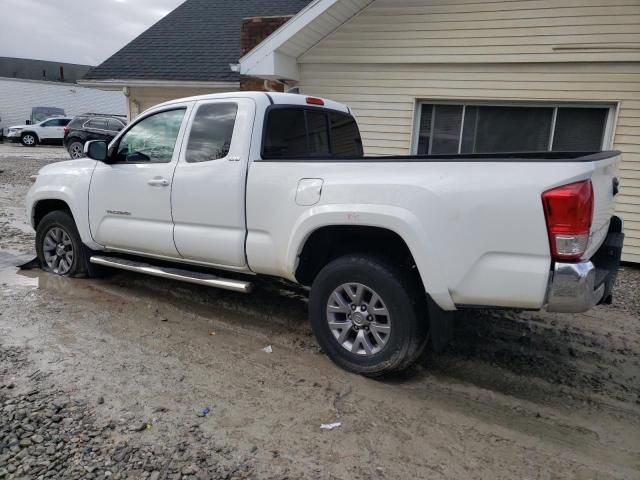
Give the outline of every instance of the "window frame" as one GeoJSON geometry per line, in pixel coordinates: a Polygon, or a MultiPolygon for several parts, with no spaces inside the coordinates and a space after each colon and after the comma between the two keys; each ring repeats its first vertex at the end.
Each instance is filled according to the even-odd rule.
{"type": "MultiPolygon", "coordinates": [[[[356,158],[360,157],[334,155],[333,150],[333,142],[331,124],[329,113],[334,112],[349,116],[355,120],[351,113],[336,109],[329,108],[321,106],[282,104],[273,104],[266,108],[263,121],[262,135],[260,151],[260,160],[277,161],[306,160],[329,159],[334,159],[338,160],[356,158]],[[291,109],[307,111],[322,111],[325,115],[325,121],[327,132],[329,150],[329,154],[312,154],[304,156],[277,156],[265,154],[265,150],[267,138],[267,131],[269,116],[272,111],[280,109],[291,109]]],[[[308,137],[309,131],[307,117],[305,112],[305,128],[307,139],[307,145],[309,140],[308,137]]],[[[362,135],[356,122],[361,141],[362,135]]]]}
{"type": "MultiPolygon", "coordinates": [[[[449,155],[472,155],[461,153],[465,118],[467,107],[514,107],[549,108],[553,109],[548,142],[546,152],[552,152],[557,116],[559,108],[596,108],[608,110],[600,150],[610,150],[613,146],[615,123],[620,102],[570,102],[520,101],[464,100],[421,99],[416,102],[414,109],[411,145],[411,155],[417,155],[420,137],[420,124],[423,105],[453,105],[462,107],[462,115],[457,152],[449,155]]],[[[435,107],[432,111],[431,132],[428,151],[432,149],[435,107]]]]}

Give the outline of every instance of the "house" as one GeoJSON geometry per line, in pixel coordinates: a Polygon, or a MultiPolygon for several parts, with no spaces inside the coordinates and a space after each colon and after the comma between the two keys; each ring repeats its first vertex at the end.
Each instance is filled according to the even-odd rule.
{"type": "Polygon", "coordinates": [[[315,0],[240,60],[241,74],[297,85],[301,93],[327,97],[349,104],[358,118],[367,155],[426,153],[489,152],[514,150],[574,150],[617,149],[623,153],[617,211],[624,219],[626,237],[623,260],[640,263],[640,1],[552,0],[503,0],[499,1],[437,0],[315,0]]]}
{"type": "MultiPolygon", "coordinates": [[[[240,74],[232,69],[238,58],[308,4],[310,0],[246,0],[238,1],[216,0],[188,0],[181,5],[101,64],[88,72],[80,83],[87,86],[124,91],[128,98],[129,113],[132,118],[153,105],[172,99],[194,95],[239,90],[241,86],[240,74]]],[[[256,83],[248,79],[244,89],[262,88],[263,82],[256,83]]]]}
{"type": "Polygon", "coordinates": [[[28,120],[40,121],[45,118],[32,117],[32,108],[37,107],[54,107],[64,110],[65,114],[72,116],[86,112],[121,114],[126,112],[125,98],[122,92],[106,91],[83,87],[76,84],[77,79],[83,76],[91,67],[87,65],[81,65],[49,61],[4,57],[0,57],[0,138],[10,126],[23,124],[28,120]]]}

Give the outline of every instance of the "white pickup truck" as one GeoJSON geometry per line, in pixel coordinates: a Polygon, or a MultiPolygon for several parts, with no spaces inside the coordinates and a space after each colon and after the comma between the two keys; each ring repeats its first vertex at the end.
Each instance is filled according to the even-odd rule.
{"type": "Polygon", "coordinates": [[[447,312],[474,307],[496,307],[581,313],[600,303],[609,303],[622,249],[622,221],[613,215],[619,153],[609,152],[448,155],[421,157],[363,157],[359,130],[348,107],[329,100],[290,94],[239,92],[194,97],[164,103],[144,112],[110,143],[91,141],[85,147],[88,158],[51,164],[40,170],[28,195],[27,208],[36,236],[37,255],[43,268],[58,275],[89,276],[105,266],[249,293],[256,275],[273,276],[310,287],[309,312],[312,327],[324,351],[340,366],[371,377],[406,368],[416,359],[431,336],[437,344],[451,321],[447,312]]]}

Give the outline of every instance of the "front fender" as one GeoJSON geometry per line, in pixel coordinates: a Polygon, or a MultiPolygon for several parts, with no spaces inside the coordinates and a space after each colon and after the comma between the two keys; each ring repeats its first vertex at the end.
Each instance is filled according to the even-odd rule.
{"type": "Polygon", "coordinates": [[[295,273],[299,256],[306,242],[313,232],[323,227],[340,225],[378,227],[392,231],[401,237],[407,245],[415,261],[426,291],[440,307],[446,310],[455,310],[455,306],[445,282],[441,265],[434,250],[434,243],[430,240],[428,232],[422,227],[418,218],[410,211],[402,207],[385,205],[329,204],[308,209],[298,218],[293,227],[288,242],[285,263],[285,271],[295,273]]]}
{"type": "Polygon", "coordinates": [[[35,229],[34,214],[38,202],[46,200],[56,200],[64,202],[69,208],[72,214],[82,241],[91,248],[100,250],[101,246],[93,241],[89,228],[88,213],[88,197],[92,168],[81,164],[82,160],[71,168],[62,169],[62,164],[70,164],[74,161],[52,164],[42,169],[38,175],[34,184],[30,189],[26,198],[26,206],[31,226],[35,229]]]}

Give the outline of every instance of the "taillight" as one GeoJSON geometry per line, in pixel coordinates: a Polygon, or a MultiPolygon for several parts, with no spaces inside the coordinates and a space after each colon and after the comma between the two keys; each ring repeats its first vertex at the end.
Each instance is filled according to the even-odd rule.
{"type": "Polygon", "coordinates": [[[69,133],[69,129],[68,127],[64,127],[64,136],[65,136],[69,133]]]}
{"type": "Polygon", "coordinates": [[[307,97],[306,99],[306,103],[312,105],[324,106],[325,104],[323,99],[314,97],[307,97]]]}
{"type": "Polygon", "coordinates": [[[594,198],[591,180],[587,180],[555,188],[542,193],[542,198],[546,219],[552,257],[556,260],[579,260],[587,249],[592,222],[594,198]]]}

